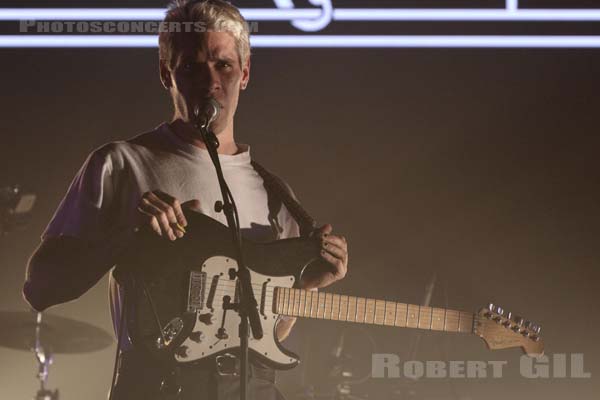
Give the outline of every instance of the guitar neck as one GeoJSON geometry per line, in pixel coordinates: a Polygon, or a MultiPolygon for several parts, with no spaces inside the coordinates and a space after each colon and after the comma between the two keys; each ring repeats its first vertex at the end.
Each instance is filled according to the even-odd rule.
{"type": "Polygon", "coordinates": [[[274,312],[281,315],[310,318],[352,322],[368,324],[424,329],[438,331],[469,333],[474,333],[475,314],[467,312],[373,299],[291,288],[276,287],[274,293],[274,312]]]}

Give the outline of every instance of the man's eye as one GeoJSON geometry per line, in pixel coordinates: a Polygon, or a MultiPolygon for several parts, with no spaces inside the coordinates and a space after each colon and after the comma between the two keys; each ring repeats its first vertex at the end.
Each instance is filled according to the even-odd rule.
{"type": "Polygon", "coordinates": [[[231,68],[231,64],[229,62],[223,61],[221,61],[216,65],[220,68],[231,68]]]}
{"type": "Polygon", "coordinates": [[[189,62],[187,62],[182,65],[182,69],[185,71],[191,71],[193,68],[193,63],[189,62]]]}

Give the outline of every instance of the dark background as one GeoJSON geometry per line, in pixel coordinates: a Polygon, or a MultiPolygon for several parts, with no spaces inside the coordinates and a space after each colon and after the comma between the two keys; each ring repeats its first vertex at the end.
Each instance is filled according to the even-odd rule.
{"type": "MultiPolygon", "coordinates": [[[[503,379],[426,379],[410,384],[404,379],[371,380],[356,389],[375,399],[388,399],[395,386],[416,391],[418,399],[529,399],[597,398],[600,348],[597,343],[600,239],[598,137],[600,52],[596,50],[471,49],[386,49],[370,50],[254,49],[249,89],[242,95],[236,121],[237,140],[251,144],[254,157],[285,178],[319,221],[332,223],[336,231],[349,237],[351,258],[348,277],[330,291],[419,303],[434,273],[437,277],[431,305],[474,311],[491,301],[541,324],[547,353],[584,353],[586,369],[593,378],[527,380],[519,375],[519,349],[490,352],[477,337],[425,332],[413,360],[508,360],[503,379]]],[[[28,258],[73,177],[89,152],[107,141],[125,138],[149,130],[170,117],[170,101],[159,83],[156,49],[1,49],[0,53],[2,137],[0,152],[0,186],[17,183],[39,195],[31,224],[24,230],[0,239],[0,303],[5,310],[26,310],[20,291],[28,258]]],[[[330,352],[344,331],[346,350],[358,364],[357,376],[371,368],[371,352],[399,354],[405,361],[416,331],[318,321],[300,321],[287,345],[300,352],[305,362],[293,371],[280,374],[282,389],[292,397],[302,383],[322,385],[331,362],[330,352]]],[[[57,355],[48,386],[60,388],[63,399],[104,399],[110,382],[114,351],[114,346],[101,352],[82,355],[57,355]]],[[[36,390],[34,355],[2,348],[0,352],[0,390],[2,399],[32,398],[36,390]]],[[[53,308],[51,312],[89,322],[111,331],[105,278],[79,300],[53,308]]]]}

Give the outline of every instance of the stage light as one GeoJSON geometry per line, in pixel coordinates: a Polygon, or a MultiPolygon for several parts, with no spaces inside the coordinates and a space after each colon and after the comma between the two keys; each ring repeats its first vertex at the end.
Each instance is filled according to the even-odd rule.
{"type": "MultiPolygon", "coordinates": [[[[253,37],[251,41],[254,48],[404,48],[545,48],[600,48],[600,36],[349,36],[345,35],[337,36],[318,36],[264,35],[253,37]]],[[[158,38],[153,35],[118,35],[114,36],[84,35],[32,35],[28,36],[8,35],[0,36],[0,47],[9,48],[39,48],[43,47],[56,48],[131,48],[135,47],[144,48],[158,47],[158,38]]]]}

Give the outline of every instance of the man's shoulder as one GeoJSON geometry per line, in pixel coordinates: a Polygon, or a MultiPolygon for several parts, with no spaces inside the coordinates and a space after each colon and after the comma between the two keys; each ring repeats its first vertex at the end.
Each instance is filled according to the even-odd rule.
{"type": "Polygon", "coordinates": [[[151,151],[164,146],[161,140],[160,130],[163,126],[161,125],[151,130],[141,133],[127,139],[112,141],[104,144],[93,150],[89,156],[89,160],[100,161],[124,162],[125,159],[129,158],[133,155],[151,151]]]}

